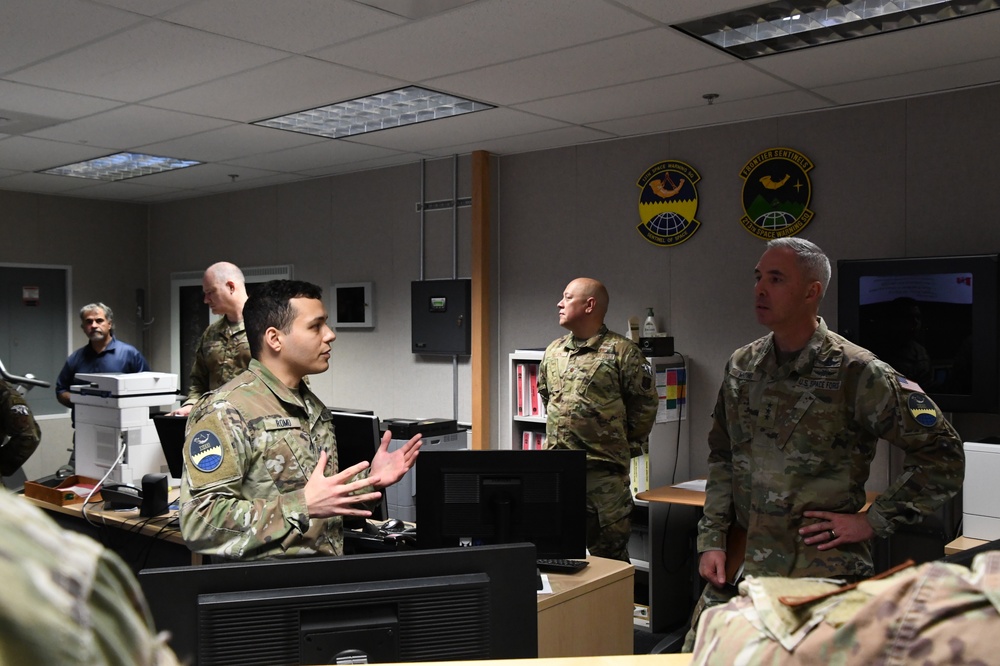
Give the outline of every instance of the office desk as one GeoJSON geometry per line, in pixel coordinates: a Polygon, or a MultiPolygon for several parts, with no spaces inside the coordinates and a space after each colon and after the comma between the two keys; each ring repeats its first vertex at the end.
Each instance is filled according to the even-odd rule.
{"type": "Polygon", "coordinates": [[[944,550],[945,555],[952,555],[990,542],[989,541],[962,536],[960,536],[951,542],[945,545],[944,550]]]}
{"type": "MultiPolygon", "coordinates": [[[[177,511],[173,510],[159,516],[148,518],[140,516],[138,508],[125,511],[103,510],[103,502],[92,503],[87,507],[86,518],[83,513],[84,503],[57,505],[34,498],[24,496],[25,500],[48,512],[62,527],[91,536],[119,554],[136,571],[147,566],[171,566],[202,563],[202,555],[190,551],[184,541],[177,526],[177,511]],[[101,533],[104,528],[115,531],[101,533]]],[[[170,489],[170,502],[177,500],[178,489],[170,489]]]]}
{"type": "MultiPolygon", "coordinates": [[[[655,655],[640,655],[598,656],[582,657],[496,660],[462,661],[434,662],[422,662],[423,666],[437,665],[442,666],[686,666],[690,664],[692,659],[692,654],[665,654],[655,655]]],[[[421,666],[421,663],[411,663],[410,666],[421,666]]]]}
{"type": "Polygon", "coordinates": [[[576,574],[547,574],[554,593],[538,596],[538,657],[575,657],[597,655],[630,655],[634,649],[633,626],[633,588],[634,566],[625,562],[589,556],[590,565],[576,574]]]}

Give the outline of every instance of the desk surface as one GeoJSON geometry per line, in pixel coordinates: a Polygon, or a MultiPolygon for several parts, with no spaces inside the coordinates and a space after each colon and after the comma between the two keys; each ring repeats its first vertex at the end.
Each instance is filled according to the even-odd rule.
{"type": "MultiPolygon", "coordinates": [[[[672,486],[664,486],[658,488],[646,490],[637,494],[636,498],[643,501],[676,504],[700,507],[704,507],[705,497],[705,492],[697,490],[679,488],[672,486]]],[[[867,501],[861,511],[866,511],[878,496],[880,492],[866,491],[866,497],[867,501]]]]}
{"type": "Polygon", "coordinates": [[[988,541],[961,536],[951,542],[945,545],[944,550],[945,555],[952,555],[988,543],[988,541]]]}
{"type": "MultiPolygon", "coordinates": [[[[454,666],[628,666],[686,666],[691,663],[692,654],[660,654],[658,655],[630,655],[548,658],[500,660],[434,662],[423,662],[424,666],[435,664],[454,666]]],[[[411,666],[420,666],[418,662],[411,666]]]]}
{"type": "MultiPolygon", "coordinates": [[[[103,509],[104,501],[92,502],[86,506],[86,514],[84,514],[84,503],[58,505],[35,498],[25,497],[27,501],[45,510],[87,520],[94,525],[111,526],[168,541],[181,545],[186,545],[180,533],[177,521],[177,510],[171,510],[156,517],[140,517],[138,508],[120,511],[103,509]]],[[[178,490],[172,489],[169,496],[171,503],[177,499],[178,490]]]]}
{"type": "Polygon", "coordinates": [[[605,586],[622,579],[631,578],[634,574],[634,568],[631,564],[616,560],[594,557],[588,557],[589,566],[573,574],[547,573],[552,590],[551,594],[538,595],[538,610],[541,611],[559,604],[584,595],[599,587],[605,586]]]}

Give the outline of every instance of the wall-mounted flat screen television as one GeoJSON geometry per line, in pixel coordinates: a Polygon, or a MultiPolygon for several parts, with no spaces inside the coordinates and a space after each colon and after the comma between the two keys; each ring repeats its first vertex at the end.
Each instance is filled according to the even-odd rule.
{"type": "Polygon", "coordinates": [[[854,260],[838,261],[838,325],[840,334],[870,350],[924,390],[943,411],[993,413],[1000,411],[998,348],[1000,337],[998,330],[998,262],[1000,254],[854,260]]]}

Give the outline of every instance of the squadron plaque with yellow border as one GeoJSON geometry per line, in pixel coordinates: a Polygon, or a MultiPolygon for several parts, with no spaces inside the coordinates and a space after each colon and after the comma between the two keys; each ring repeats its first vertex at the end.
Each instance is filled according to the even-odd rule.
{"type": "Polygon", "coordinates": [[[640,188],[639,211],[641,222],[636,228],[648,242],[661,246],[676,246],[692,237],[701,224],[695,217],[698,205],[698,193],[695,185],[701,178],[699,173],[688,164],[673,159],[653,164],[640,178],[636,184],[640,188]]]}
{"type": "Polygon", "coordinates": [[[773,148],[764,151],[752,158],[741,170],[740,176],[743,180],[742,201],[744,212],[741,223],[747,231],[764,240],[796,235],[812,220],[814,213],[808,207],[811,197],[811,184],[808,173],[814,166],[810,160],[797,151],[787,148],[773,148]]]}

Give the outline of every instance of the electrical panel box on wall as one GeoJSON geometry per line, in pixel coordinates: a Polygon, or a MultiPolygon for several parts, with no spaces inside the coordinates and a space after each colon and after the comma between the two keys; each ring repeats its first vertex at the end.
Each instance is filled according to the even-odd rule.
{"type": "Polygon", "coordinates": [[[412,317],[412,352],[416,354],[443,355],[471,355],[471,279],[466,279],[415,281],[411,283],[412,317]]]}

